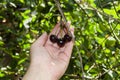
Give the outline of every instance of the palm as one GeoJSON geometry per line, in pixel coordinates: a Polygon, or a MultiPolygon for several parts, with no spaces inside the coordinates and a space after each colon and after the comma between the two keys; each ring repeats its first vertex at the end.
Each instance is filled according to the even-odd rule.
{"type": "MultiPolygon", "coordinates": [[[[31,53],[35,53],[33,54],[31,54],[31,61],[35,61],[36,64],[36,60],[40,65],[40,67],[41,67],[47,71],[48,73],[58,77],[61,77],[64,73],[68,65],[72,50],[73,44],[73,42],[72,41],[66,44],[65,45],[64,47],[60,48],[56,43],[54,44],[49,40],[49,36],[46,35],[42,36],[33,44],[33,48],[34,46],[37,47],[33,49],[31,53]]],[[[55,28],[54,28],[50,34],[50,35],[55,33],[56,30],[60,28],[59,27],[57,24],[55,28]]]]}

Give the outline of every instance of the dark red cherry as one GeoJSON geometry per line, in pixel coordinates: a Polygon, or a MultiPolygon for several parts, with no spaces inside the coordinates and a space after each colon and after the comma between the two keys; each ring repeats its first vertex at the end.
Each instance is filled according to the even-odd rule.
{"type": "Polygon", "coordinates": [[[50,35],[50,40],[52,43],[56,43],[58,39],[56,35],[50,35]]]}
{"type": "Polygon", "coordinates": [[[66,42],[70,42],[72,39],[72,37],[67,34],[65,34],[64,37],[64,41],[66,42]]]}
{"type": "Polygon", "coordinates": [[[57,44],[59,47],[63,47],[65,45],[65,41],[61,38],[59,40],[58,38],[57,44]]]}

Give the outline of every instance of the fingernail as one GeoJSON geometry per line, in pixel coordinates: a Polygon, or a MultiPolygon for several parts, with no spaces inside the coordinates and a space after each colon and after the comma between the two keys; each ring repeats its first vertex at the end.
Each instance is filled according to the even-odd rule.
{"type": "Polygon", "coordinates": [[[71,21],[66,22],[69,24],[71,24],[71,21]]]}
{"type": "Polygon", "coordinates": [[[47,35],[47,32],[44,32],[43,35],[47,35]]]}

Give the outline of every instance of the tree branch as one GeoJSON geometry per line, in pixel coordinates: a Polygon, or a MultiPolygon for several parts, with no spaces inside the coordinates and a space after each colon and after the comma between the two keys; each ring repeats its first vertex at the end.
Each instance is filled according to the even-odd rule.
{"type": "Polygon", "coordinates": [[[65,26],[68,32],[68,34],[72,36],[72,38],[74,38],[71,32],[70,33],[70,29],[68,25],[67,23],[66,25],[67,21],[67,20],[62,9],[60,5],[59,0],[54,0],[59,11],[62,17],[64,22],[65,22],[65,26]]]}

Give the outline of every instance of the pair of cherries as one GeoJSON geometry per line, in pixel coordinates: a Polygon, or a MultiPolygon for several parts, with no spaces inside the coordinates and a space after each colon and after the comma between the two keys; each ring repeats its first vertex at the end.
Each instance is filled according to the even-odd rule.
{"type": "MultiPolygon", "coordinates": [[[[63,47],[66,43],[71,41],[72,40],[72,36],[71,36],[67,33],[63,36],[65,37],[59,38],[57,37],[59,36],[52,34],[50,36],[50,41],[53,43],[58,43],[56,44],[60,47],[63,47]]],[[[63,29],[66,27],[64,26],[64,27],[60,29],[63,29]]],[[[63,31],[64,31],[65,30],[63,30],[63,31]]],[[[68,32],[68,31],[67,30],[67,32],[68,32]]]]}

